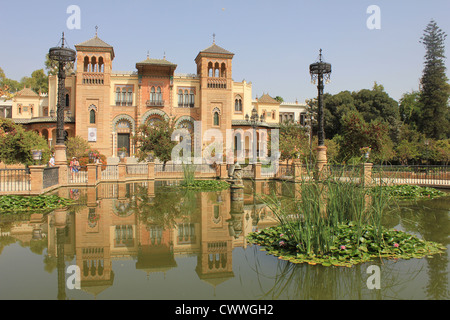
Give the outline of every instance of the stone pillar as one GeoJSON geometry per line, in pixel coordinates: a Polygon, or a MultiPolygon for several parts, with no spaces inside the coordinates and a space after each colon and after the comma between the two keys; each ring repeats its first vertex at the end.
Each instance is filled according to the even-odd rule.
{"type": "Polygon", "coordinates": [[[361,184],[362,182],[364,186],[371,186],[372,184],[372,170],[373,164],[371,163],[363,163],[362,166],[363,166],[362,171],[362,175],[361,180],[362,178],[361,184]]]}
{"type": "Polygon", "coordinates": [[[225,163],[221,163],[220,165],[219,163],[219,168],[218,177],[221,179],[228,179],[229,175],[228,177],[227,164],[225,163]]]}
{"type": "Polygon", "coordinates": [[[155,164],[154,162],[150,162],[146,165],[148,165],[148,174],[147,179],[152,180],[156,179],[155,178],[155,164]]]}
{"type": "Polygon", "coordinates": [[[101,181],[102,179],[102,166],[101,164],[97,164],[96,170],[97,172],[97,183],[101,181]]]}
{"type": "Polygon", "coordinates": [[[97,183],[97,164],[87,164],[87,165],[88,185],[93,186],[95,186],[97,183]]]}
{"type": "Polygon", "coordinates": [[[126,173],[126,163],[122,162],[121,161],[118,165],[118,180],[121,181],[125,181],[126,173]]]}
{"type": "Polygon", "coordinates": [[[59,166],[60,165],[67,165],[66,148],[66,146],[64,145],[60,145],[56,144],[54,148],[55,148],[55,165],[59,166]]]}
{"type": "Polygon", "coordinates": [[[301,163],[299,159],[295,159],[292,164],[293,168],[294,182],[298,182],[302,180],[301,169],[302,171],[301,163]]]}
{"type": "Polygon", "coordinates": [[[65,164],[59,165],[59,185],[62,186],[66,186],[68,185],[68,181],[69,167],[66,162],[65,164]]]}
{"type": "Polygon", "coordinates": [[[38,165],[34,166],[29,166],[30,172],[30,180],[31,184],[30,188],[31,194],[42,194],[43,190],[43,173],[45,166],[43,165],[38,165]]]}
{"type": "Polygon", "coordinates": [[[262,179],[261,172],[261,163],[256,163],[254,164],[253,165],[253,170],[254,176],[254,180],[258,180],[262,179]]]}

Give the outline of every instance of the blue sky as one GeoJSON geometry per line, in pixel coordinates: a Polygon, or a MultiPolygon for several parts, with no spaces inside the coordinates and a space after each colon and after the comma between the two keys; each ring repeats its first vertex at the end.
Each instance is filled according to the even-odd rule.
{"type": "MultiPolygon", "coordinates": [[[[383,85],[390,96],[397,100],[406,92],[418,89],[423,67],[425,49],[419,41],[428,22],[433,18],[445,32],[450,34],[450,0],[417,1],[395,0],[319,0],[315,1],[285,0],[274,1],[258,0],[184,0],[148,1],[133,0],[85,1],[79,0],[61,1],[10,1],[0,0],[0,28],[2,35],[0,54],[0,65],[8,77],[17,80],[37,69],[44,68],[44,58],[50,47],[57,45],[63,30],[70,47],[92,38],[97,24],[100,39],[114,46],[116,56],[112,66],[115,71],[135,71],[135,63],[145,59],[149,49],[152,58],[162,58],[165,52],[168,60],[178,65],[176,73],[196,73],[196,66],[194,60],[198,52],[212,45],[212,34],[216,33],[216,44],[234,53],[233,64],[233,80],[238,81],[246,80],[253,83],[253,98],[266,92],[273,96],[281,96],[287,101],[303,101],[317,96],[317,88],[310,82],[309,65],[317,60],[319,48],[323,48],[324,60],[332,64],[332,82],[325,87],[325,91],[334,94],[344,90],[355,91],[373,86],[374,81],[383,85]],[[365,23],[370,16],[366,11],[370,5],[378,5],[381,11],[381,30],[369,30],[365,23]],[[69,5],[78,5],[81,11],[81,28],[69,30],[66,23],[70,15],[66,12],[69,5]]],[[[446,40],[447,56],[450,49],[450,36],[446,40]]]]}

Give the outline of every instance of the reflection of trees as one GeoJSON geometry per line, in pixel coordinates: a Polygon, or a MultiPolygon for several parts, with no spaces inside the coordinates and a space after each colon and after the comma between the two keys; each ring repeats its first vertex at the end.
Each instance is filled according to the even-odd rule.
{"type": "Polygon", "coordinates": [[[156,188],[155,191],[154,196],[149,196],[147,187],[143,186],[136,186],[135,199],[132,205],[133,209],[144,223],[162,226],[163,229],[175,227],[176,219],[183,216],[192,215],[198,212],[197,203],[197,195],[195,192],[171,188],[156,188]]]}
{"type": "MultiPolygon", "coordinates": [[[[437,199],[422,201],[418,201],[412,204],[405,205],[399,213],[402,220],[402,224],[406,231],[420,234],[425,240],[438,242],[448,247],[450,242],[448,236],[450,229],[450,220],[447,218],[450,211],[450,197],[437,198],[437,199]]],[[[426,258],[428,266],[428,282],[426,288],[426,294],[429,299],[449,299],[447,266],[448,264],[448,252],[446,251],[441,255],[435,255],[429,258],[426,258]]]]}
{"type": "MultiPolygon", "coordinates": [[[[323,300],[365,300],[398,299],[405,297],[398,297],[403,294],[404,288],[424,271],[415,267],[411,270],[404,268],[399,270],[395,261],[386,261],[382,264],[378,261],[356,265],[350,268],[324,267],[320,265],[294,264],[281,260],[276,261],[276,266],[266,266],[260,259],[258,246],[254,246],[255,259],[252,267],[258,279],[261,299],[323,300]],[[379,265],[381,275],[381,289],[371,289],[367,288],[367,280],[371,274],[367,274],[367,268],[371,265],[379,265]]],[[[410,292],[413,299],[415,292],[410,292]]]]}

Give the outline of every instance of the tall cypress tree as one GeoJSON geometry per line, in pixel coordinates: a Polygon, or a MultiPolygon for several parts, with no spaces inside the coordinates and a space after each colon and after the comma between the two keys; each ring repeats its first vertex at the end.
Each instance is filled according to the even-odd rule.
{"type": "Polygon", "coordinates": [[[446,69],[444,61],[445,57],[444,53],[445,49],[444,42],[447,36],[438,26],[434,20],[431,20],[425,30],[420,42],[425,46],[426,50],[425,60],[423,74],[421,80],[421,87],[419,101],[422,108],[418,126],[420,131],[430,138],[439,139],[448,137],[450,133],[449,126],[449,110],[448,101],[450,92],[450,88],[446,74],[446,69]]]}

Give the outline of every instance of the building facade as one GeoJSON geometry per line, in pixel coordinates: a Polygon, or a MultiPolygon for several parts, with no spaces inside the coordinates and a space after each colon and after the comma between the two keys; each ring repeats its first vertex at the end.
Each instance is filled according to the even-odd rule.
{"type": "MultiPolygon", "coordinates": [[[[252,82],[235,82],[232,77],[232,63],[234,54],[214,43],[198,53],[194,60],[196,67],[196,74],[176,74],[177,65],[164,57],[160,59],[148,57],[142,61],[136,63],[136,69],[128,72],[113,72],[114,48],[96,36],[75,46],[77,54],[74,70],[68,72],[66,78],[65,106],[66,110],[65,131],[67,137],[79,136],[88,141],[92,147],[108,157],[117,157],[119,149],[126,148],[128,156],[133,156],[137,150],[133,138],[140,125],[171,118],[175,118],[177,127],[187,129],[192,132],[195,121],[200,121],[202,133],[211,128],[219,130],[225,139],[228,129],[234,129],[240,132],[233,135],[233,146],[242,145],[245,150],[251,149],[252,143],[249,139],[245,139],[240,129],[247,131],[253,128],[246,115],[251,115],[254,108],[260,115],[264,115],[264,120],[257,122],[257,129],[269,129],[278,128],[280,119],[280,103],[266,94],[256,100],[252,100],[252,82]]],[[[30,89],[23,89],[12,104],[12,116],[13,120],[42,135],[48,140],[50,145],[54,145],[56,138],[57,77],[52,74],[49,78],[49,89],[48,96],[31,95],[30,89]],[[24,102],[29,107],[25,111],[24,102]],[[34,106],[30,114],[30,104],[34,106]]],[[[209,142],[202,141],[202,151],[209,142]]]]}

